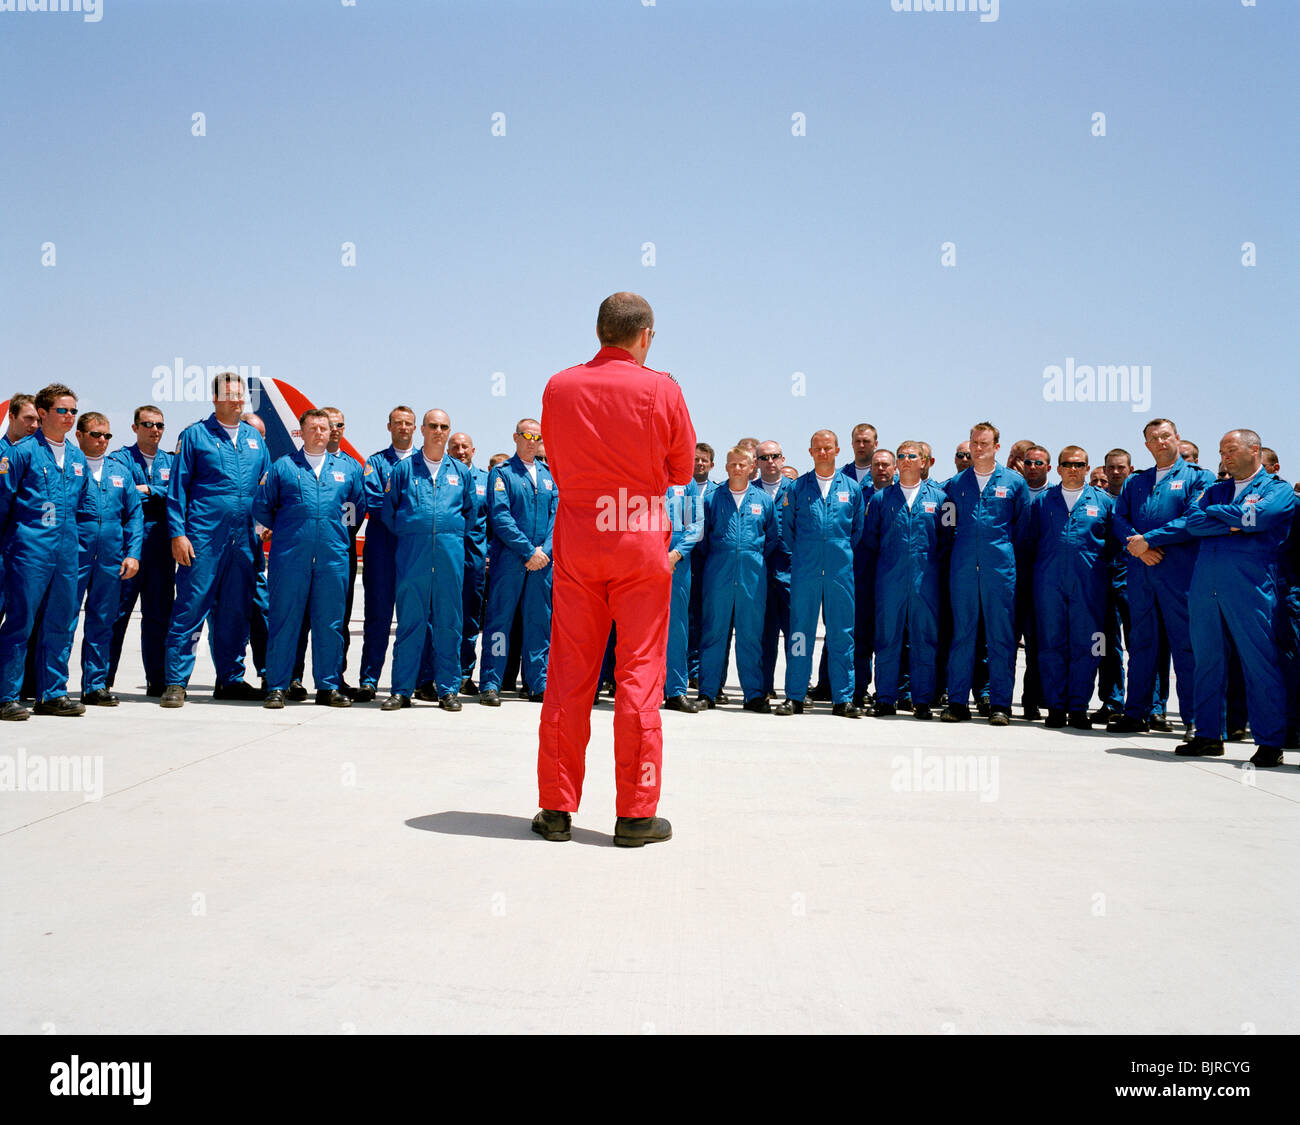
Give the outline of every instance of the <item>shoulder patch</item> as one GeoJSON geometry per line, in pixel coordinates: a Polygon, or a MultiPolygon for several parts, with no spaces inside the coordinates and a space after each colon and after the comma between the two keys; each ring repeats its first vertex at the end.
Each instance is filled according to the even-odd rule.
{"type": "Polygon", "coordinates": [[[0,475],[7,474],[9,467],[9,461],[7,456],[0,456],[0,475]]]}
{"type": "Polygon", "coordinates": [[[506,487],[504,481],[498,477],[494,486],[494,491],[505,491],[506,487]]]}
{"type": "Polygon", "coordinates": [[[264,472],[261,477],[259,481],[259,486],[264,486],[267,482],[269,474],[264,472]]]}
{"type": "Polygon", "coordinates": [[[374,470],[373,465],[367,462],[364,468],[363,475],[367,476],[372,474],[374,470]]]}

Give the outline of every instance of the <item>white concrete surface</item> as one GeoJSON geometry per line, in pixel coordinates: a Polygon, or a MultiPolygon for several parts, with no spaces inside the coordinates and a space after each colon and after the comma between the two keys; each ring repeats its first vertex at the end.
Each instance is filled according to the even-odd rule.
{"type": "Polygon", "coordinates": [[[610,704],[596,711],[584,800],[570,844],[545,843],[527,829],[535,806],[536,706],[507,697],[499,711],[468,702],[458,715],[427,705],[384,715],[372,704],[341,712],[299,703],[279,712],[206,700],[212,672],[203,646],[192,703],[174,712],[144,701],[136,635],[131,637],[118,687],[128,698],[119,709],[0,725],[0,758],[98,755],[105,789],[98,802],[74,793],[0,792],[0,862],[5,910],[0,925],[0,1032],[543,1032],[1060,1032],[1300,1032],[1296,847],[1300,837],[1300,769],[1243,771],[1250,743],[1219,760],[1175,759],[1176,736],[1057,732],[1017,721],[1009,730],[892,720],[756,716],[733,707],[692,717],[666,712],[664,814],[674,822],[674,840],[635,851],[614,848],[610,704]],[[925,792],[934,764],[971,766],[976,792],[948,782],[925,792]]]}

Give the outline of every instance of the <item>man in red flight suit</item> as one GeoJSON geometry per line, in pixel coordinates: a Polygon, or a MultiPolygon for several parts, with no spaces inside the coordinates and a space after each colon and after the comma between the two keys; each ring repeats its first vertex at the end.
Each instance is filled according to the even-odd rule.
{"type": "Polygon", "coordinates": [[[617,625],[614,742],[617,796],[614,842],[625,847],[671,839],[670,822],[656,816],[661,780],[662,733],[660,720],[671,587],[670,526],[662,500],[670,484],[687,482],[693,475],[696,435],[679,386],[670,376],[643,366],[653,335],[653,312],[642,296],[620,291],[600,304],[596,332],[602,348],[590,362],[559,372],[550,379],[543,394],[541,428],[559,496],[553,537],[554,565],[551,645],[539,735],[539,811],[531,828],[548,840],[570,840],[571,815],[580,805],[593,697],[612,620],[617,625]]]}

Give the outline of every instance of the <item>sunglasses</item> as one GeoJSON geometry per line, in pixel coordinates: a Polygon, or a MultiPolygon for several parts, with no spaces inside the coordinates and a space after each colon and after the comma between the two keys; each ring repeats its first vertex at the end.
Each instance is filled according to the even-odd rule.
{"type": "Polygon", "coordinates": [[[971,460],[972,454],[968,452],[958,452],[954,455],[956,460],[971,460]]]}
{"type": "Polygon", "coordinates": [[[100,439],[111,440],[113,435],[109,432],[95,431],[87,431],[87,436],[93,439],[100,439]]]}
{"type": "Polygon", "coordinates": [[[1083,461],[1060,461],[1057,468],[1066,469],[1083,469],[1087,467],[1087,462],[1083,461]]]}
{"type": "Polygon", "coordinates": [[[781,459],[783,455],[778,453],[779,454],[772,454],[758,455],[757,460],[762,461],[775,461],[781,459]]]}
{"type": "MultiPolygon", "coordinates": [[[[449,423],[425,423],[426,427],[435,430],[449,430],[449,423]]],[[[337,428],[342,428],[341,426],[337,428]]]]}
{"type": "Polygon", "coordinates": [[[542,439],[542,435],[539,433],[534,433],[523,431],[516,431],[514,435],[526,439],[524,440],[538,441],[542,439]]]}
{"type": "Polygon", "coordinates": [[[1039,459],[1034,459],[1030,460],[1026,460],[1022,463],[1027,466],[1042,467],[1050,465],[1050,462],[1039,459]]]}
{"type": "Polygon", "coordinates": [[[58,406],[52,407],[52,408],[55,413],[62,415],[70,415],[75,417],[78,413],[78,409],[58,406]]]}
{"type": "Polygon", "coordinates": [[[166,427],[163,421],[141,421],[135,424],[143,428],[150,429],[154,429],[161,431],[166,427]]]}
{"type": "Polygon", "coordinates": [[[345,423],[341,422],[337,423],[330,422],[330,430],[341,430],[345,429],[345,423]]]}
{"type": "Polygon", "coordinates": [[[920,454],[914,452],[898,453],[897,455],[897,459],[903,459],[912,460],[920,458],[920,454]]]}

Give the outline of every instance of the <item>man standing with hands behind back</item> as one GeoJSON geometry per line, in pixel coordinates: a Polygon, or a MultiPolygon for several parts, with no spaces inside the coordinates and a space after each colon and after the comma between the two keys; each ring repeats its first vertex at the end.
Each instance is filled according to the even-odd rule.
{"type": "Polygon", "coordinates": [[[634,847],[671,838],[670,822],[655,816],[661,787],[662,740],[661,713],[671,576],[667,559],[669,532],[661,501],[671,481],[686,481],[692,474],[696,435],[679,386],[670,376],[643,366],[654,334],[653,312],[642,296],[620,291],[601,303],[596,326],[601,348],[592,361],[555,374],[544,391],[541,425],[560,498],[554,533],[553,621],[547,687],[539,728],[539,811],[531,828],[548,840],[570,840],[571,816],[580,803],[592,701],[612,619],[617,628],[614,746],[617,796],[614,844],[634,847]]]}

